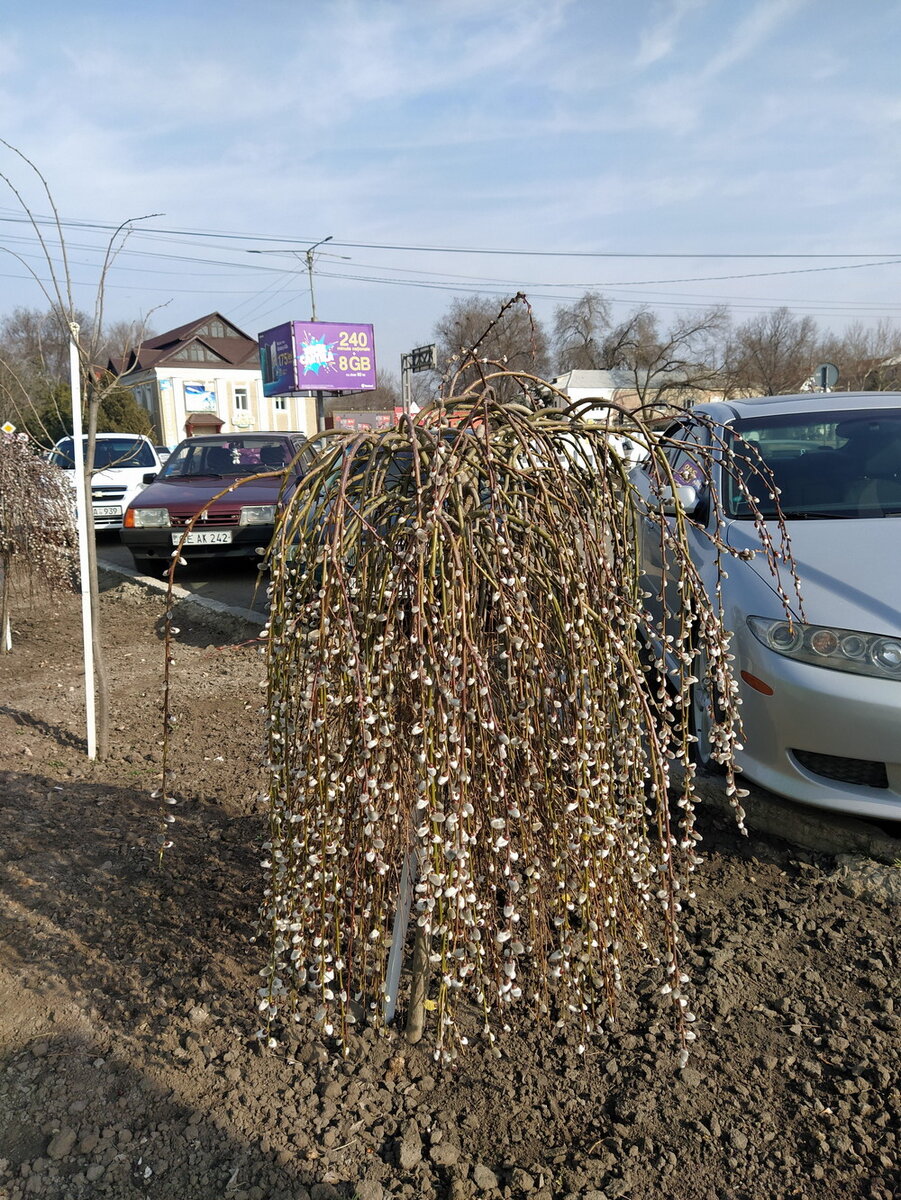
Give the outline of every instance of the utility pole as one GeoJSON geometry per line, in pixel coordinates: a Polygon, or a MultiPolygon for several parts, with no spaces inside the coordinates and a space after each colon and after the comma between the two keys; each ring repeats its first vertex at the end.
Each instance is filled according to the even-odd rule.
{"type": "MultiPolygon", "coordinates": [[[[320,246],[332,240],[333,234],[310,246],[305,252],[309,280],[311,307],[311,321],[316,323],[316,315],[313,266],[314,260],[314,251],[320,246]]],[[[316,389],[315,394],[316,422],[318,432],[323,432],[325,428],[324,391],[316,389]]]]}
{"type": "MultiPolygon", "coordinates": [[[[310,296],[311,322],[317,322],[314,280],[314,265],[315,257],[314,252],[321,246],[331,241],[334,235],[329,235],[302,251],[298,249],[289,249],[287,252],[293,255],[296,260],[300,261],[302,254],[306,264],[309,284],[310,296]]],[[[317,429],[320,433],[325,428],[324,393],[321,389],[314,392],[316,407],[316,419],[317,429]]],[[[250,249],[248,253],[261,254],[284,254],[285,250],[277,249],[250,249]]],[[[348,256],[332,256],[344,259],[348,256]]]]}
{"type": "Polygon", "coordinates": [[[309,279],[311,306],[311,321],[317,321],[315,302],[313,265],[314,263],[314,251],[320,246],[332,240],[333,235],[330,235],[314,244],[305,251],[305,255],[309,279]]]}

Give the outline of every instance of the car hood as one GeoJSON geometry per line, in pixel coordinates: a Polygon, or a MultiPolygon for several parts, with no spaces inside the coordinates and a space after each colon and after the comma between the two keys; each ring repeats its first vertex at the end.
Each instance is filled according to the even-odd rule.
{"type": "MultiPolygon", "coordinates": [[[[135,504],[141,507],[167,507],[171,505],[202,505],[234,481],[230,478],[216,478],[203,476],[194,478],[157,479],[143,490],[135,504]]],[[[220,503],[248,505],[275,504],[280,492],[281,478],[271,478],[244,484],[223,498],[220,503]]]]}
{"type": "MultiPolygon", "coordinates": [[[[787,521],[792,551],[799,577],[805,618],[808,622],[876,633],[901,633],[901,612],[898,605],[901,592],[901,518],[787,521]]],[[[753,561],[746,565],[775,592],[774,581],[751,522],[733,522],[727,527],[727,543],[735,549],[751,549],[756,551],[753,561]]],[[[795,596],[790,573],[785,568],[781,583],[791,599],[795,596]]],[[[727,568],[732,579],[741,574],[741,568],[736,564],[727,568]]]]}
{"type": "MultiPolygon", "coordinates": [[[[145,474],[152,472],[153,468],[145,466],[99,470],[91,474],[91,486],[130,486],[141,482],[145,474]]],[[[65,480],[74,491],[75,487],[75,469],[63,468],[62,473],[65,480]]]]}

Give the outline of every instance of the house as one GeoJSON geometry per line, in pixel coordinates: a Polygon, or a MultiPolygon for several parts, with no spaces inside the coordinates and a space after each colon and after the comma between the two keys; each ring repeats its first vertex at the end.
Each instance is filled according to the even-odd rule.
{"type": "Polygon", "coordinates": [[[714,373],[700,369],[687,370],[682,364],[675,366],[657,367],[649,370],[618,368],[587,370],[568,370],[550,381],[552,387],[566,399],[552,392],[550,402],[556,406],[578,405],[577,414],[584,419],[618,425],[623,421],[622,413],[641,409],[644,420],[707,400],[722,398],[723,393],[712,386],[714,373]]]}
{"type": "Polygon", "coordinates": [[[264,397],[258,342],[216,312],[159,335],[146,339],[123,359],[110,359],[109,368],[149,414],[160,442],[173,446],[187,436],[203,433],[236,432],[259,430],[297,430],[313,437],[317,429],[315,399],[312,395],[264,397]]]}
{"type": "Polygon", "coordinates": [[[555,406],[578,405],[577,413],[585,420],[606,422],[609,418],[612,424],[618,424],[617,416],[611,411],[611,405],[632,409],[639,403],[633,373],[619,369],[575,370],[565,372],[550,381],[552,387],[565,396],[566,400],[552,394],[552,402],[555,406]]]}

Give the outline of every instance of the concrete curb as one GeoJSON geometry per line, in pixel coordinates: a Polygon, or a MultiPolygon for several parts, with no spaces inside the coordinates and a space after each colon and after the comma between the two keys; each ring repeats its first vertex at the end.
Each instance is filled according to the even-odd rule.
{"type": "MultiPolygon", "coordinates": [[[[264,614],[248,609],[229,606],[219,601],[198,596],[176,585],[173,589],[176,611],[184,619],[190,619],[208,629],[221,633],[226,636],[251,637],[258,633],[267,620],[264,614]]],[[[142,575],[131,569],[107,562],[98,562],[98,573],[101,584],[114,585],[121,583],[128,583],[165,597],[168,589],[165,581],[142,575]]]]}

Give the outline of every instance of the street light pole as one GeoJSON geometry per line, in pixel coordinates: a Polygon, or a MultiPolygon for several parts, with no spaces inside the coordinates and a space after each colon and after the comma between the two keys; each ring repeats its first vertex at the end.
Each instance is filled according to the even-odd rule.
{"type": "MultiPolygon", "coordinates": [[[[305,252],[309,281],[311,305],[311,321],[316,322],[316,315],[313,266],[314,260],[314,251],[320,246],[332,240],[333,234],[310,246],[305,252]]],[[[318,388],[315,392],[315,403],[317,431],[321,433],[326,429],[325,419],[324,392],[318,388]]]]}
{"type": "MultiPolygon", "coordinates": [[[[311,322],[317,322],[314,283],[314,252],[321,246],[331,241],[334,235],[329,235],[310,246],[303,252],[307,268],[310,292],[311,322]]],[[[323,390],[315,390],[317,430],[321,432],[325,427],[324,394],[323,390]]],[[[268,254],[285,253],[281,250],[269,249],[251,249],[249,253],[262,254],[268,254]]],[[[302,251],[290,248],[289,253],[299,260],[302,251]]]]}
{"type": "Polygon", "coordinates": [[[312,245],[305,251],[305,255],[309,279],[311,306],[311,320],[315,322],[317,318],[315,304],[314,279],[313,270],[314,256],[313,252],[320,246],[332,240],[333,234],[312,245]]]}

